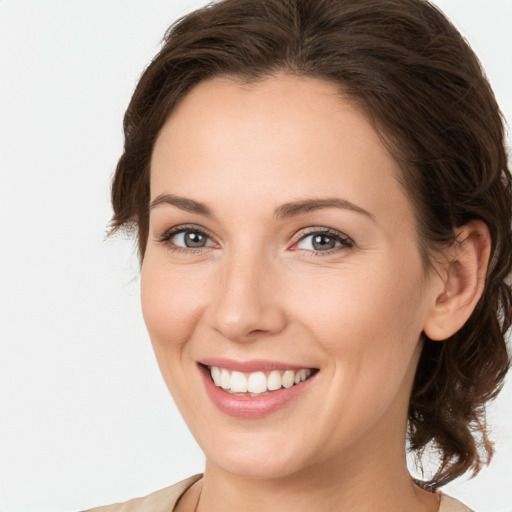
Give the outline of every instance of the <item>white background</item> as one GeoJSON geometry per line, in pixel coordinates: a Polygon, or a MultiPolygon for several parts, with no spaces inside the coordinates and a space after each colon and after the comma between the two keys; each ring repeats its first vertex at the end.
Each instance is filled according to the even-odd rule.
{"type": "MultiPolygon", "coordinates": [[[[179,16],[206,2],[187,0],[0,0],[0,512],[68,512],[143,495],[201,471],[204,460],[177,412],[160,377],[139,310],[138,270],[133,241],[118,238],[103,240],[110,215],[109,182],[122,146],[121,119],[139,74],[158,49],[164,30],[179,16]]],[[[454,20],[482,59],[506,117],[512,121],[512,0],[438,0],[438,4],[454,20]]],[[[474,480],[450,485],[447,490],[479,511],[512,512],[512,381],[489,412],[497,451],[492,465],[474,480]]]]}

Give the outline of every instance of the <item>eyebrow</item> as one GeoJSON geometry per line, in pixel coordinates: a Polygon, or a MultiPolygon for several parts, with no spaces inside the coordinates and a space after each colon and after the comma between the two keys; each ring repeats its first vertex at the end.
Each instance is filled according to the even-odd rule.
{"type": "MultiPolygon", "coordinates": [[[[371,213],[347,200],[339,198],[320,198],[316,199],[307,199],[285,203],[276,208],[274,212],[274,219],[279,220],[296,216],[313,211],[329,208],[334,208],[350,210],[364,215],[375,221],[375,216],[371,213]]],[[[211,218],[215,217],[212,210],[204,203],[191,199],[171,194],[161,194],[154,199],[150,204],[150,209],[153,209],[163,204],[169,204],[185,211],[211,218]]]]}
{"type": "Polygon", "coordinates": [[[347,209],[364,215],[375,221],[375,216],[371,213],[347,200],[339,198],[321,198],[317,199],[308,199],[286,203],[275,209],[274,216],[275,219],[282,219],[321,209],[332,208],[347,209]]]}
{"type": "Polygon", "coordinates": [[[178,208],[191,213],[195,213],[206,217],[213,218],[214,215],[211,209],[203,203],[195,200],[174,195],[175,194],[161,194],[154,199],[150,204],[150,210],[151,210],[162,204],[167,204],[175,206],[178,208]]]}

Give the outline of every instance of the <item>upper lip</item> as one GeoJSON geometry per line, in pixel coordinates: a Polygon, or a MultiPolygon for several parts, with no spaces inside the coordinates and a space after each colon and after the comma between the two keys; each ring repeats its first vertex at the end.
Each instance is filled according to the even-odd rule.
{"type": "Polygon", "coordinates": [[[205,366],[222,368],[227,370],[244,372],[248,373],[258,371],[287,370],[296,370],[312,368],[310,365],[299,365],[286,362],[254,359],[254,360],[241,361],[224,358],[211,357],[199,360],[198,363],[205,366]]]}

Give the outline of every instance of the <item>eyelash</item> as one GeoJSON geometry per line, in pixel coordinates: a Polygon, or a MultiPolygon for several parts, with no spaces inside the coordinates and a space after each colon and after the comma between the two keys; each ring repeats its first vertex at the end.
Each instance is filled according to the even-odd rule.
{"type": "MultiPolygon", "coordinates": [[[[315,228],[310,228],[305,232],[301,232],[299,236],[294,237],[292,247],[296,245],[311,235],[323,235],[332,238],[341,245],[330,250],[320,251],[316,251],[304,249],[292,249],[295,250],[302,250],[306,252],[312,257],[319,257],[331,255],[341,250],[352,248],[355,244],[349,237],[338,231],[328,228],[313,227],[315,228]]],[[[160,243],[167,245],[168,249],[175,253],[179,253],[196,254],[201,252],[207,247],[193,248],[188,248],[172,245],[171,240],[175,235],[189,231],[202,235],[211,240],[214,239],[209,232],[194,225],[181,225],[170,229],[163,234],[157,241],[160,243]]]]}

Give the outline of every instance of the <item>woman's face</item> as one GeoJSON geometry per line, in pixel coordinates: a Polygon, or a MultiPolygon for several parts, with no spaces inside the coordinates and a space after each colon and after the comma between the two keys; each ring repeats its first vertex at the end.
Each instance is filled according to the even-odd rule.
{"type": "Polygon", "coordinates": [[[209,465],[246,477],[282,477],[325,463],[345,464],[349,458],[386,457],[403,449],[409,395],[421,347],[420,336],[439,287],[439,278],[426,274],[419,254],[414,212],[397,179],[399,170],[371,126],[354,105],[338,96],[333,85],[317,80],[279,75],[256,84],[241,86],[226,78],[209,80],[195,87],[167,120],[155,145],[151,166],[151,205],[149,237],[142,269],[142,297],[143,313],[162,374],[186,422],[205,453],[209,465]]]}

